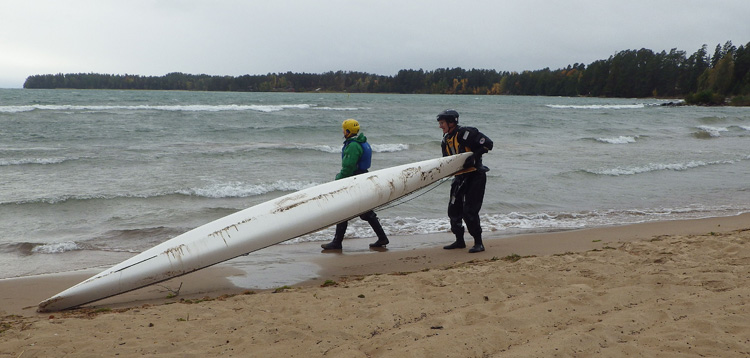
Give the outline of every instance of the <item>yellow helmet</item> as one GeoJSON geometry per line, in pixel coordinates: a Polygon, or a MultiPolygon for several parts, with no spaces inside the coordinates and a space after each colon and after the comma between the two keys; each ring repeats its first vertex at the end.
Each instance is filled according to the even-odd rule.
{"type": "Polygon", "coordinates": [[[357,121],[353,119],[346,119],[342,124],[342,128],[346,133],[347,137],[351,135],[355,135],[359,133],[360,127],[358,121],[357,121]]]}

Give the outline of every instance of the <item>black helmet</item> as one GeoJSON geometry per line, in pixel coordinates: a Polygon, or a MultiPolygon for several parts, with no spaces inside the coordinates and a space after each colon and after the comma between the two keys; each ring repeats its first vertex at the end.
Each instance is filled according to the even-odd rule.
{"type": "Polygon", "coordinates": [[[448,109],[441,112],[437,115],[437,119],[438,121],[442,120],[446,120],[448,122],[453,122],[458,123],[459,114],[456,110],[452,109],[448,109]]]}

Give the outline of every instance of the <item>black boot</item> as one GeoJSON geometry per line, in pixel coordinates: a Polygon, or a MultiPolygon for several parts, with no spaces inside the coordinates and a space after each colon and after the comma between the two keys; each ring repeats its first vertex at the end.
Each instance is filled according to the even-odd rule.
{"type": "Polygon", "coordinates": [[[326,244],[322,244],[321,247],[325,250],[342,250],[342,243],[345,232],[347,228],[347,222],[342,222],[337,225],[335,234],[334,238],[330,243],[326,244]]]}
{"type": "Polygon", "coordinates": [[[442,247],[447,250],[454,249],[465,248],[466,246],[464,239],[464,231],[463,226],[457,226],[459,227],[454,227],[451,231],[455,234],[456,238],[456,241],[449,245],[442,247]]]}
{"type": "Polygon", "coordinates": [[[389,241],[381,225],[377,219],[369,221],[369,222],[372,227],[378,238],[376,242],[369,244],[369,247],[375,248],[379,248],[384,247],[389,243],[389,241]]]}
{"type": "Polygon", "coordinates": [[[389,245],[389,240],[386,238],[379,238],[376,242],[369,244],[369,247],[374,248],[378,248],[385,247],[388,243],[389,245]]]}
{"type": "Polygon", "coordinates": [[[342,240],[340,240],[336,238],[334,238],[330,243],[326,244],[321,244],[321,247],[325,250],[341,250],[342,248],[342,240]]]}
{"type": "Polygon", "coordinates": [[[485,249],[483,245],[482,240],[481,238],[475,238],[474,242],[474,246],[467,252],[472,253],[482,252],[486,250],[485,249]]]}
{"type": "Polygon", "coordinates": [[[456,240],[456,241],[449,245],[443,247],[443,248],[448,250],[452,249],[465,248],[466,246],[465,242],[462,240],[456,240]]]}

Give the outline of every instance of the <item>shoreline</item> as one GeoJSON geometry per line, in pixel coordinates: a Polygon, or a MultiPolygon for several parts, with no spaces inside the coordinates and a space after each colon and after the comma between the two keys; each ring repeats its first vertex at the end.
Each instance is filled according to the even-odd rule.
{"type": "MultiPolygon", "coordinates": [[[[435,246],[404,251],[396,251],[381,260],[376,257],[364,259],[345,255],[334,260],[323,258],[316,260],[323,268],[318,275],[322,277],[348,277],[343,272],[350,270],[356,275],[366,275],[402,271],[416,271],[475,260],[488,260],[512,255],[527,256],[546,256],[571,252],[578,253],[593,250],[598,250],[610,244],[650,239],[661,235],[699,235],[711,232],[723,233],[742,229],[750,228],[750,212],[733,216],[651,222],[550,232],[522,234],[504,237],[494,236],[488,232],[484,244],[487,250],[479,253],[469,254],[464,250],[443,250],[442,246],[453,241],[453,236],[448,233],[436,235],[435,246]],[[400,260],[398,267],[391,266],[393,260],[400,260]],[[421,259],[414,259],[416,253],[421,259]]],[[[467,247],[472,242],[467,239],[467,247]]]]}
{"type": "MultiPolygon", "coordinates": [[[[453,241],[453,236],[448,233],[391,237],[391,248],[384,250],[368,249],[367,244],[369,239],[347,239],[341,252],[321,252],[318,242],[299,243],[291,245],[277,245],[252,254],[247,262],[223,263],[160,283],[88,304],[84,308],[102,309],[107,308],[116,309],[137,307],[144,304],[157,305],[189,299],[239,294],[246,292],[266,292],[282,287],[312,287],[327,281],[344,281],[369,275],[415,272],[465,263],[471,261],[494,260],[514,255],[522,257],[555,255],[600,250],[612,244],[648,239],[664,235],[698,235],[711,233],[725,233],[750,227],[750,212],[733,216],[640,223],[615,226],[504,236],[491,232],[485,234],[485,252],[469,254],[464,250],[443,250],[442,246],[453,241]],[[399,247],[399,242],[410,240],[411,248],[399,247]]],[[[38,303],[98,273],[99,268],[80,271],[0,279],[0,316],[11,315],[38,317],[47,315],[35,311],[38,303]]]]}

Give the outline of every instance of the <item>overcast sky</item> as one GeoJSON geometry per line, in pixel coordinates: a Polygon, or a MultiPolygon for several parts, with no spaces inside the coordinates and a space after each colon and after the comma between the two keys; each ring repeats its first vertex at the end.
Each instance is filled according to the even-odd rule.
{"type": "Polygon", "coordinates": [[[707,43],[711,55],[716,45],[731,40],[736,47],[750,42],[750,0],[517,0],[369,0],[1,0],[0,5],[0,88],[21,88],[27,76],[38,74],[93,72],[97,73],[159,76],[172,72],[232,76],[286,72],[319,73],[340,70],[394,75],[401,69],[474,68],[515,71],[562,68],[575,63],[589,64],[622,50],[646,48],[658,52],[675,48],[691,54],[707,43]]]}

